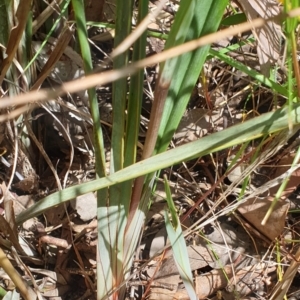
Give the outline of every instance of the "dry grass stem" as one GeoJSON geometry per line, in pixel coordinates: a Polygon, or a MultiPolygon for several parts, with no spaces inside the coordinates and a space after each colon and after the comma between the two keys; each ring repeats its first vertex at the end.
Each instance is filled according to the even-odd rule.
{"type": "MultiPolygon", "coordinates": [[[[258,18],[249,23],[250,22],[245,22],[235,27],[229,28],[186,43],[144,59],[130,65],[119,70],[112,70],[104,72],[100,74],[94,74],[69,82],[63,84],[55,90],[44,89],[39,91],[35,91],[19,95],[13,98],[7,97],[3,97],[0,103],[0,108],[5,108],[14,105],[22,105],[34,102],[45,101],[69,93],[73,93],[97,86],[101,86],[125,77],[146,66],[155,64],[180,55],[187,52],[192,51],[198,48],[237,34],[244,32],[253,28],[259,28],[265,25],[269,19],[258,18]]],[[[300,15],[300,8],[289,11],[286,17],[295,17],[300,15]]]]}

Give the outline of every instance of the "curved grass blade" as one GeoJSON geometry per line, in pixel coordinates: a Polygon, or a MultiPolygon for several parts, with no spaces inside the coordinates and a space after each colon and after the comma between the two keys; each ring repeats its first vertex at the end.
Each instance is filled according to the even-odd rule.
{"type": "Polygon", "coordinates": [[[167,211],[164,212],[164,216],[169,240],[172,247],[173,254],[179,273],[184,284],[190,299],[197,299],[197,296],[195,290],[188,254],[184,237],[182,233],[182,230],[179,218],[176,212],[176,208],[172,198],[170,189],[166,175],[164,177],[164,184],[167,198],[167,201],[171,217],[171,219],[167,211]]]}
{"type": "Polygon", "coordinates": [[[177,163],[212,153],[239,144],[270,134],[275,133],[288,128],[289,121],[295,125],[300,124],[300,104],[295,104],[289,115],[286,107],[273,112],[267,113],[253,119],[247,121],[242,124],[238,124],[227,129],[204,137],[198,140],[181,146],[149,158],[143,161],[139,162],[109,176],[81,184],[55,193],[44,198],[31,207],[26,210],[19,215],[16,220],[18,225],[28,219],[39,215],[49,208],[70,200],[80,195],[116,184],[124,181],[142,176],[173,165],[177,163]]]}

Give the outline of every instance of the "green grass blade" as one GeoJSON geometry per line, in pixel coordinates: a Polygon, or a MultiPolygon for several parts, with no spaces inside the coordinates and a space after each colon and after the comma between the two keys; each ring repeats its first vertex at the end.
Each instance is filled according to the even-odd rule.
{"type": "MultiPolygon", "coordinates": [[[[140,126],[140,119],[142,104],[144,89],[144,70],[142,69],[132,76],[131,76],[128,99],[128,104],[126,125],[125,148],[124,167],[130,166],[136,162],[137,149],[138,145],[138,138],[140,126]]],[[[134,225],[135,230],[131,231],[126,231],[126,237],[124,243],[124,273],[127,274],[131,267],[135,249],[139,239],[142,228],[142,223],[145,217],[145,213],[147,210],[149,195],[145,194],[141,201],[142,205],[137,213],[134,225]]],[[[132,61],[138,61],[146,56],[146,32],[144,32],[136,42],[133,47],[132,61]]],[[[124,206],[127,214],[129,213],[132,194],[133,179],[127,181],[122,184],[122,193],[124,206]]],[[[139,1],[138,14],[138,23],[142,21],[148,12],[148,1],[146,0],[139,1]]]]}
{"type": "MultiPolygon", "coordinates": [[[[172,81],[169,90],[159,131],[159,136],[156,148],[158,152],[164,151],[168,146],[185,110],[191,94],[207,56],[210,47],[209,45],[200,48],[192,52],[183,55],[177,58],[172,59],[174,69],[165,63],[162,76],[168,78],[168,76],[172,76],[172,81]]],[[[208,1],[194,0],[193,12],[188,29],[184,38],[184,42],[186,42],[216,31],[220,23],[226,6],[228,2],[227,0],[217,1],[210,0],[208,1]]],[[[178,21],[172,28],[175,32],[178,27],[183,26],[178,21]]],[[[172,38],[172,32],[171,30],[169,38],[172,38]]]]}
{"type": "Polygon", "coordinates": [[[224,53],[221,51],[217,51],[213,49],[210,49],[210,54],[214,57],[216,57],[221,60],[235,68],[243,72],[248,75],[252,78],[256,80],[260,83],[272,89],[272,91],[276,91],[279,94],[286,97],[288,96],[288,92],[286,88],[277,83],[261,74],[247,66],[228,56],[224,53]]]}
{"type": "Polygon", "coordinates": [[[194,286],[192,273],[189,260],[188,253],[179,218],[176,212],[176,208],[172,198],[170,189],[166,175],[164,177],[164,183],[167,199],[168,206],[170,211],[171,219],[166,210],[164,214],[167,232],[173,252],[173,256],[177,266],[179,273],[184,284],[190,299],[197,299],[197,297],[194,286]]]}
{"type": "MultiPolygon", "coordinates": [[[[111,252],[105,252],[108,245],[101,243],[103,234],[106,242],[110,233],[107,227],[108,222],[106,216],[108,212],[106,207],[107,189],[103,189],[98,189],[97,194],[97,207],[98,231],[99,235],[98,242],[98,250],[102,255],[97,262],[97,279],[98,295],[99,299],[106,295],[106,289],[104,288],[107,284],[110,291],[110,283],[113,284],[114,278],[110,271],[111,252]]],[[[103,137],[100,119],[100,116],[95,88],[90,88],[88,91],[90,107],[93,123],[95,155],[96,165],[96,174],[98,178],[106,175],[105,166],[105,158],[103,137]]],[[[91,73],[93,69],[91,54],[88,40],[88,36],[85,24],[86,22],[84,11],[84,4],[82,0],[72,0],[72,6],[73,4],[75,18],[78,30],[78,37],[84,66],[85,74],[91,73]]]]}
{"type": "MultiPolygon", "coordinates": [[[[126,115],[125,115],[127,99],[127,79],[123,78],[114,82],[112,92],[113,100],[113,119],[114,121],[112,129],[112,138],[111,140],[113,153],[112,151],[111,173],[118,171],[124,167],[124,149],[125,129],[126,115]]],[[[116,4],[117,11],[115,35],[115,39],[114,46],[116,47],[131,33],[131,24],[133,7],[134,1],[132,0],[126,1],[118,0],[116,4]]],[[[113,64],[114,68],[118,69],[128,64],[128,50],[115,58],[113,64]]]]}
{"type": "MultiPolygon", "coordinates": [[[[126,126],[125,153],[124,166],[128,166],[132,164],[136,161],[137,144],[140,124],[140,117],[142,104],[143,94],[144,70],[140,69],[136,74],[131,77],[128,100],[128,110],[126,126]]],[[[145,31],[143,34],[134,45],[132,61],[137,61],[146,57],[146,40],[147,34],[145,31]]],[[[148,1],[142,0],[144,1],[139,1],[139,11],[138,22],[142,21],[143,18],[147,15],[148,11],[148,1]]]]}
{"type": "Polygon", "coordinates": [[[300,104],[295,104],[290,114],[286,108],[279,109],[274,112],[267,113],[238,125],[235,125],[222,131],[204,137],[198,140],[154,156],[130,166],[120,171],[109,176],[81,184],[55,193],[46,197],[31,207],[20,214],[17,218],[18,225],[26,220],[42,213],[47,209],[72,199],[79,195],[81,195],[99,189],[114,185],[121,182],[151,173],[164,168],[171,166],[180,162],[203,156],[239,144],[283,130],[287,129],[290,121],[295,125],[300,124],[300,104]]]}
{"type": "MultiPolygon", "coordinates": [[[[125,230],[127,219],[128,204],[130,201],[130,192],[127,185],[126,190],[123,195],[123,190],[126,185],[126,181],[111,188],[109,192],[109,197],[107,205],[107,215],[105,211],[106,208],[101,208],[104,212],[101,216],[103,217],[107,216],[107,224],[105,224],[110,236],[103,236],[103,240],[99,241],[103,244],[102,251],[105,251],[103,246],[106,246],[106,251],[110,251],[111,259],[109,268],[114,280],[108,288],[108,292],[119,286],[124,279],[124,246],[125,230]]],[[[127,94],[128,90],[127,77],[114,82],[113,81],[112,92],[113,121],[111,141],[111,151],[110,172],[111,174],[124,168],[125,139],[126,127],[127,94]]],[[[134,0],[126,1],[118,0],[116,3],[116,25],[114,45],[116,48],[131,32],[131,25],[134,0]]],[[[129,49],[114,59],[113,65],[115,69],[121,68],[128,64],[129,56],[129,49]]],[[[124,289],[118,292],[119,298],[124,289]]]]}
{"type": "MultiPolygon", "coordinates": [[[[105,176],[105,159],[103,138],[100,120],[100,116],[95,88],[91,88],[88,90],[90,109],[93,121],[94,131],[95,148],[96,168],[96,172],[99,177],[105,176]]],[[[81,53],[83,60],[85,74],[89,74],[93,71],[93,67],[91,55],[90,48],[88,41],[88,36],[85,24],[86,22],[84,11],[84,4],[82,0],[72,0],[75,18],[77,26],[78,37],[80,46],[81,53]]]]}
{"type": "MultiPolygon", "coordinates": [[[[155,148],[154,153],[163,151],[167,148],[178,125],[184,112],[191,93],[207,55],[209,46],[205,46],[191,53],[187,53],[179,57],[172,58],[161,64],[160,68],[159,79],[156,85],[154,102],[152,106],[148,132],[145,143],[143,154],[143,159],[152,155],[155,148]]],[[[166,43],[165,49],[171,48],[175,46],[194,39],[202,35],[216,31],[221,20],[227,1],[228,0],[219,1],[217,6],[213,0],[207,1],[194,0],[182,2],[180,6],[166,43]]],[[[132,206],[135,207],[139,201],[141,189],[137,184],[133,193],[132,206]]],[[[141,178],[138,183],[141,183],[141,178]]]]}

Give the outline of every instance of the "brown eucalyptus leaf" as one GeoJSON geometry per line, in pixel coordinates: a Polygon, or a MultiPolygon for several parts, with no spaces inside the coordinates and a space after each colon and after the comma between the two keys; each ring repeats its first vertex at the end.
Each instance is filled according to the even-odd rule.
{"type": "Polygon", "coordinates": [[[211,122],[216,122],[220,117],[218,113],[212,113],[208,110],[200,108],[198,108],[187,111],[183,117],[179,125],[175,134],[175,138],[180,143],[185,142],[183,143],[194,141],[207,134],[208,131],[211,127],[211,122]]]}
{"type": "MultiPolygon", "coordinates": [[[[239,294],[244,297],[252,291],[247,287],[255,281],[259,280],[262,285],[266,284],[261,280],[265,274],[275,270],[275,267],[269,268],[264,264],[259,263],[254,265],[245,267],[235,273],[234,280],[233,277],[233,269],[231,265],[226,265],[223,269],[215,270],[195,277],[195,285],[197,296],[201,299],[205,299],[209,296],[226,287],[232,286],[234,288],[231,294],[239,294]],[[230,279],[230,284],[228,283],[228,279],[230,279]],[[235,289],[234,284],[236,284],[235,289]]],[[[151,292],[149,299],[153,300],[160,299],[168,300],[171,299],[182,299],[186,300],[190,299],[186,290],[182,289],[175,290],[171,290],[172,284],[168,284],[164,285],[154,281],[152,285],[151,292]]]]}
{"type": "Polygon", "coordinates": [[[36,176],[28,176],[28,177],[12,185],[15,188],[23,192],[27,193],[32,194],[36,192],[37,192],[38,188],[38,183],[36,179],[36,176]]]}
{"type": "MultiPolygon", "coordinates": [[[[207,247],[202,245],[196,245],[187,247],[188,255],[190,263],[191,270],[196,270],[207,266],[214,261],[214,259],[211,253],[207,247]]],[[[174,260],[173,255],[171,255],[165,259],[159,269],[155,274],[155,280],[166,283],[174,283],[174,281],[170,281],[169,277],[172,275],[177,275],[179,280],[179,274],[177,266],[174,260]]],[[[149,269],[149,275],[151,272],[149,269]]]]}
{"type": "MultiPolygon", "coordinates": [[[[280,53],[280,38],[282,33],[281,26],[277,20],[273,20],[268,22],[264,27],[257,29],[252,29],[253,33],[257,40],[257,52],[259,61],[261,68],[261,73],[266,76],[269,76],[270,66],[278,60],[280,53]]],[[[265,19],[277,16],[280,12],[279,2],[275,0],[238,0],[238,1],[247,17],[247,18],[251,23],[251,20],[261,17],[265,19]]]]}
{"type": "Polygon", "coordinates": [[[85,0],[84,2],[85,8],[85,13],[87,22],[88,21],[98,22],[102,20],[103,10],[104,5],[106,1],[104,0],[85,0]]]}
{"type": "MultiPolygon", "coordinates": [[[[245,218],[257,229],[267,237],[272,240],[282,233],[285,225],[285,220],[290,204],[285,199],[297,188],[299,181],[300,170],[299,169],[293,172],[279,200],[275,206],[273,211],[270,216],[266,224],[262,225],[261,223],[270,207],[279,187],[279,185],[270,188],[269,193],[267,197],[258,199],[256,198],[251,198],[244,203],[240,205],[238,209],[243,216],[245,218]]],[[[274,179],[285,173],[289,169],[292,164],[294,159],[294,155],[292,154],[279,159],[276,170],[270,179],[274,179]]]]}
{"type": "Polygon", "coordinates": [[[53,207],[45,212],[44,214],[47,220],[48,224],[55,226],[56,226],[62,223],[62,219],[64,218],[65,214],[65,209],[67,208],[68,204],[64,205],[65,204],[63,204],[53,207]]]}
{"type": "MultiPolygon", "coordinates": [[[[107,8],[109,4],[113,7],[115,7],[115,0],[111,1],[99,0],[84,0],[84,7],[86,20],[89,21],[98,22],[103,20],[103,9],[105,14],[108,8],[107,8]]],[[[74,14],[72,11],[68,19],[74,19],[74,14]]]]}
{"type": "MultiPolygon", "coordinates": [[[[177,144],[180,144],[189,142],[194,141],[204,136],[213,128],[219,130],[223,129],[224,125],[224,116],[220,115],[220,112],[201,108],[194,108],[196,109],[187,110],[181,120],[174,136],[177,141],[177,144]]],[[[238,113],[233,114],[228,126],[230,126],[238,122],[242,119],[242,114],[238,113]]]]}
{"type": "Polygon", "coordinates": [[[272,203],[268,198],[260,199],[254,199],[252,198],[247,201],[241,205],[240,205],[238,209],[239,211],[247,221],[251,223],[254,227],[271,240],[273,240],[282,233],[284,228],[286,215],[288,211],[289,207],[289,202],[279,201],[276,205],[266,224],[262,225],[261,223],[270,207],[272,203]]]}
{"type": "MultiPolygon", "coordinates": [[[[215,270],[205,274],[195,277],[195,283],[197,296],[201,299],[203,299],[217,292],[226,287],[226,290],[229,291],[229,295],[236,295],[245,296],[251,292],[250,286],[255,282],[259,281],[262,286],[266,283],[262,280],[266,274],[275,270],[275,267],[268,268],[267,264],[261,263],[257,263],[257,264],[245,267],[235,272],[231,265],[226,265],[223,269],[215,270]],[[230,280],[228,283],[228,278],[230,280]]],[[[223,297],[220,299],[238,299],[235,297],[223,297]]],[[[181,299],[190,299],[185,297],[184,296],[184,290],[181,294],[181,299]]]]}
{"type": "MultiPolygon", "coordinates": [[[[153,288],[151,286],[151,292],[148,299],[154,300],[155,299],[168,300],[174,299],[174,296],[181,281],[177,267],[172,255],[171,255],[164,259],[161,267],[156,264],[148,267],[147,272],[148,276],[154,276],[153,288]]],[[[213,258],[207,247],[200,245],[196,245],[194,246],[188,246],[187,248],[190,264],[192,270],[196,270],[208,266],[213,260],[213,258]]],[[[184,296],[186,293],[184,290],[184,296]]]]}
{"type": "Polygon", "coordinates": [[[168,279],[171,284],[162,283],[158,281],[156,281],[151,284],[151,288],[149,296],[149,300],[171,300],[175,299],[174,296],[176,294],[180,280],[178,275],[174,275],[176,276],[169,276],[168,279]]]}

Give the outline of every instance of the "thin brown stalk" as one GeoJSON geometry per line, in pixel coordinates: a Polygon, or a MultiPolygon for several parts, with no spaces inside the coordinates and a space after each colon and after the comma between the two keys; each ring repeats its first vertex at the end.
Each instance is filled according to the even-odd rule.
{"type": "MultiPolygon", "coordinates": [[[[0,108],[4,108],[13,105],[17,105],[30,103],[38,101],[45,101],[49,99],[69,93],[75,93],[85,89],[103,85],[122,78],[126,77],[140,69],[153,64],[165,61],[171,58],[176,57],[182,54],[223,39],[227,37],[247,31],[253,28],[260,28],[266,24],[269,20],[276,19],[274,18],[266,19],[258,18],[249,23],[248,22],[243,23],[238,26],[222,30],[217,32],[186,43],[144,59],[129,65],[119,70],[111,70],[98,74],[94,74],[69,82],[63,84],[54,91],[49,89],[44,89],[39,91],[35,91],[25,94],[19,95],[13,98],[7,97],[2,98],[0,104],[0,108]]],[[[277,17],[296,17],[300,15],[300,8],[297,8],[284,15],[284,13],[277,17]]]]}
{"type": "Polygon", "coordinates": [[[16,17],[18,21],[18,23],[11,31],[6,51],[7,56],[3,61],[0,68],[1,71],[0,76],[0,85],[1,85],[14,58],[18,49],[20,41],[24,32],[25,28],[27,22],[31,7],[31,1],[25,0],[20,2],[16,13],[16,17]]]}
{"type": "Polygon", "coordinates": [[[0,265],[6,273],[12,280],[25,300],[32,300],[36,299],[36,295],[32,289],[27,285],[20,275],[15,269],[9,260],[6,256],[1,247],[0,250],[0,265]]]}

